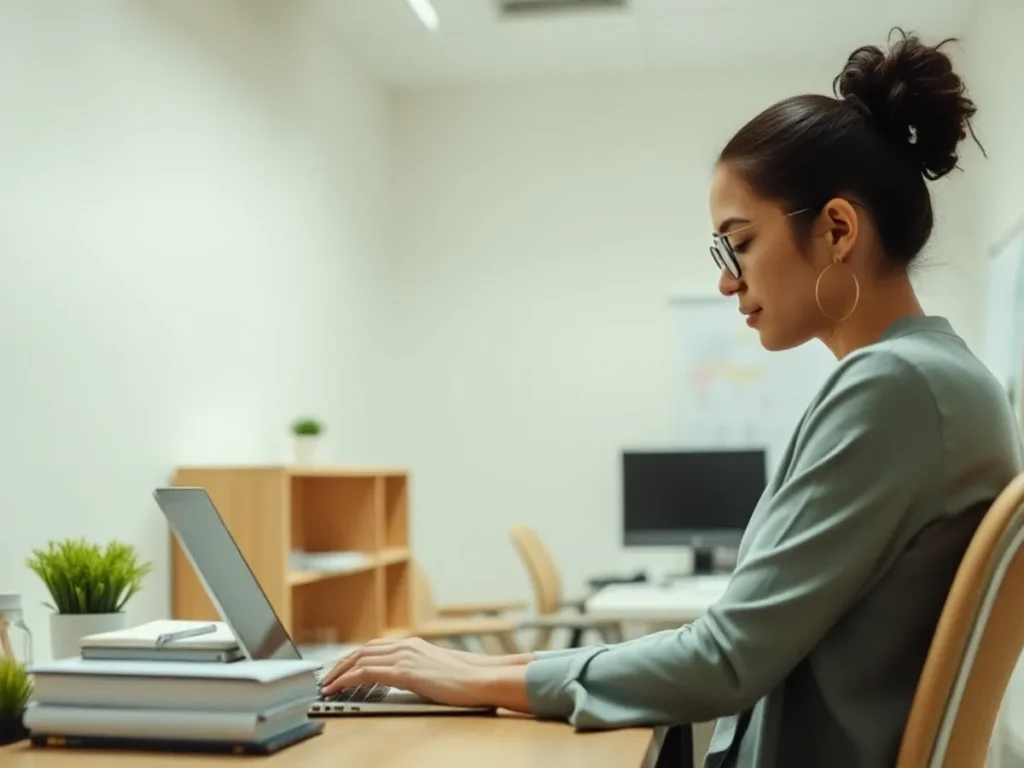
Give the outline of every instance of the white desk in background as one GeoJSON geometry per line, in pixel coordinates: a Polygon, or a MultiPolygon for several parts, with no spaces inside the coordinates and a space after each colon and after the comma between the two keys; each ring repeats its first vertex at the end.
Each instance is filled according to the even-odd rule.
{"type": "Polygon", "coordinates": [[[585,601],[585,612],[589,616],[619,620],[624,622],[661,625],[666,624],[678,625],[695,620],[704,614],[710,606],[724,594],[730,575],[714,575],[681,577],[667,583],[653,582],[609,585],[597,591],[585,601]]]}

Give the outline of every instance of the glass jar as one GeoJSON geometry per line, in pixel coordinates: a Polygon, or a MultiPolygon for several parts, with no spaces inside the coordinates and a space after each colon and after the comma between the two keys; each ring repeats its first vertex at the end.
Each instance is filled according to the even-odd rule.
{"type": "Polygon", "coordinates": [[[0,594],[0,656],[14,659],[27,666],[33,664],[33,641],[31,631],[23,620],[21,595],[15,594],[0,594]]]}

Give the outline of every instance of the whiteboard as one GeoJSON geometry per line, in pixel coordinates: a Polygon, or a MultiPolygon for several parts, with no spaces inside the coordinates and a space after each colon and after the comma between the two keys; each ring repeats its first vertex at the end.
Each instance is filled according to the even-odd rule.
{"type": "Polygon", "coordinates": [[[1015,411],[1024,424],[1024,416],[1022,412],[1024,364],[1024,230],[1010,240],[995,253],[990,261],[985,306],[986,313],[981,358],[1005,388],[1015,411]]]}
{"type": "Polygon", "coordinates": [[[808,406],[838,363],[823,344],[815,340],[793,350],[769,352],[761,346],[757,332],[746,326],[734,300],[722,297],[671,297],[670,303],[679,359],[676,393],[678,446],[684,449],[761,448],[766,450],[770,469],[776,467],[794,430],[808,406]]]}

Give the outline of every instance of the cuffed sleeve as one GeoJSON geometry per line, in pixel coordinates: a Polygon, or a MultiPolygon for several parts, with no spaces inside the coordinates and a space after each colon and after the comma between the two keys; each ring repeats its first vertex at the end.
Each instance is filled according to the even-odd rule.
{"type": "Polygon", "coordinates": [[[573,660],[579,658],[588,659],[603,649],[599,647],[573,648],[574,653],[556,653],[535,654],[536,658],[526,666],[526,683],[528,697],[534,716],[544,719],[567,719],[573,711],[573,698],[566,690],[573,679],[573,660]]]}
{"type": "Polygon", "coordinates": [[[867,588],[880,561],[891,553],[912,504],[931,504],[927,491],[941,467],[942,437],[938,410],[927,382],[916,368],[891,352],[874,350],[857,353],[844,362],[807,413],[788,449],[794,453],[785,477],[778,478],[773,493],[762,500],[743,555],[722,598],[694,623],[624,644],[581,649],[573,654],[537,657],[525,670],[530,701],[538,716],[565,719],[581,729],[698,722],[741,712],[777,686],[867,588]]]}

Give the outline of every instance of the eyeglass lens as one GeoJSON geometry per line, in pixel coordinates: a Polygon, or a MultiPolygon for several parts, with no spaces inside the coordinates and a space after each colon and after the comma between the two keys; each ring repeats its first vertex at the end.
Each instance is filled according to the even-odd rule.
{"type": "Polygon", "coordinates": [[[719,270],[724,269],[728,270],[733,277],[738,279],[740,276],[740,269],[739,264],[727,240],[723,238],[715,238],[715,241],[710,248],[714,261],[719,270]]]}

